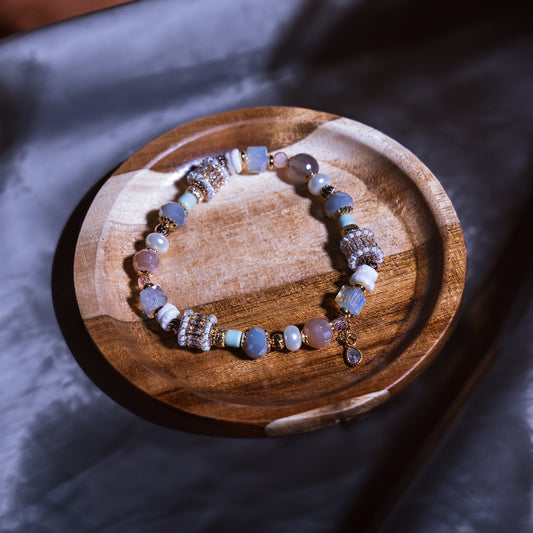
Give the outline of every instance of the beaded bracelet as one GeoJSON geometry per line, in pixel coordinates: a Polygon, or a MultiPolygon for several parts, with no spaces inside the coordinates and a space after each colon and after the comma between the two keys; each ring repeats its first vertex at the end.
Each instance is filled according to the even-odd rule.
{"type": "Polygon", "coordinates": [[[384,256],[369,229],[359,229],[352,215],[354,201],[347,193],[336,191],[327,175],[319,172],[318,162],[310,154],[298,154],[289,158],[283,151],[269,156],[266,146],[251,146],[244,152],[234,149],[219,157],[208,157],[187,173],[188,188],[176,202],[170,202],[160,207],[158,224],[145,240],[146,247],[133,255],[133,265],[139,276],[139,306],[148,318],[156,318],[162,329],[176,334],[179,346],[208,351],[212,346],[219,347],[242,348],[251,359],[258,359],[271,350],[297,350],[304,344],[314,348],[322,348],[329,344],[335,335],[344,348],[344,359],[347,365],[354,366],[360,362],[363,354],[355,347],[358,337],[351,331],[351,315],[359,315],[366,301],[365,292],[371,293],[378,277],[377,268],[384,256]],[[161,256],[169,249],[168,233],[185,226],[189,213],[196,204],[213,200],[221,187],[226,183],[231,175],[245,172],[253,174],[286,167],[294,183],[306,183],[310,194],[325,198],[325,214],[338,220],[341,236],[340,247],[353,273],[349,281],[350,285],[343,285],[335,298],[340,315],[332,321],[319,317],[308,320],[301,329],[294,325],[287,326],[283,331],[268,333],[259,326],[244,331],[219,327],[216,316],[201,314],[187,308],[183,314],[170,302],[161,288],[150,279],[160,270],[161,256]]]}

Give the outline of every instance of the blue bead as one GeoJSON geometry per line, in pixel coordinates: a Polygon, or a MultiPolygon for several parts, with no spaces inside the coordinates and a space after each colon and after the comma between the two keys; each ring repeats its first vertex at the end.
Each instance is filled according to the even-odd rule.
{"type": "Polygon", "coordinates": [[[183,205],[183,207],[187,210],[185,211],[190,211],[197,203],[197,198],[193,194],[189,192],[185,192],[178,200],[179,204],[183,205]]]}
{"type": "Polygon", "coordinates": [[[251,146],[247,148],[246,156],[246,171],[250,173],[257,173],[266,171],[267,167],[268,159],[268,152],[266,146],[251,146]]]}
{"type": "Polygon", "coordinates": [[[251,358],[257,359],[261,357],[267,353],[268,349],[268,343],[266,333],[262,328],[258,327],[252,327],[247,333],[244,342],[243,347],[246,354],[251,358]]]}
{"type": "Polygon", "coordinates": [[[348,206],[353,208],[354,205],[352,197],[346,193],[341,192],[337,192],[332,195],[327,199],[325,207],[326,212],[329,217],[333,217],[338,210],[344,207],[348,207],[348,206]]]}
{"type": "Polygon", "coordinates": [[[155,311],[162,307],[168,302],[168,298],[165,294],[160,287],[155,286],[144,289],[140,292],[139,299],[139,304],[145,314],[151,319],[154,315],[155,311]]]}
{"type": "Polygon", "coordinates": [[[363,293],[359,288],[343,285],[340,290],[335,299],[339,307],[348,311],[353,315],[359,315],[366,302],[366,298],[363,293]]]}
{"type": "Polygon", "coordinates": [[[228,329],[226,333],[225,340],[225,345],[229,347],[232,347],[239,348],[241,343],[243,332],[238,330],[228,329]]]}
{"type": "Polygon", "coordinates": [[[164,217],[169,219],[173,221],[179,229],[186,224],[187,216],[187,212],[183,206],[175,202],[169,202],[161,207],[159,213],[160,217],[164,217]]]}
{"type": "Polygon", "coordinates": [[[351,225],[355,225],[355,221],[352,215],[348,213],[342,215],[338,218],[338,222],[341,229],[347,226],[351,225]]]}

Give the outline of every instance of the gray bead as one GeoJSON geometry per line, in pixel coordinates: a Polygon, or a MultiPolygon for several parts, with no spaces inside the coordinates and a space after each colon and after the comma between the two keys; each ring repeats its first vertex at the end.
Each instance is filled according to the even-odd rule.
{"type": "Polygon", "coordinates": [[[346,193],[340,192],[336,192],[328,198],[326,202],[325,209],[326,213],[329,217],[333,217],[338,210],[344,207],[353,207],[354,205],[352,197],[346,193]]]}
{"type": "Polygon", "coordinates": [[[244,341],[243,348],[246,354],[251,358],[257,359],[261,357],[267,353],[268,349],[268,342],[267,338],[266,333],[262,328],[258,327],[252,327],[247,333],[244,341]]]}

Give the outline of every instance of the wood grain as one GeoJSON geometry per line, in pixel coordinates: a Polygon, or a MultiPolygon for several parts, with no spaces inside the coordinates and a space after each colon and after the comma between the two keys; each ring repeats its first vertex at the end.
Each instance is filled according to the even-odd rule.
{"type": "MultiPolygon", "coordinates": [[[[304,109],[271,107],[246,109],[213,116],[181,126],[150,143],[125,162],[104,185],[90,207],[78,239],[74,269],[76,292],[80,311],[89,332],[106,359],[133,385],[172,407],[172,416],[195,416],[206,431],[223,435],[225,426],[242,435],[273,435],[308,431],[350,419],[386,400],[413,381],[437,354],[450,331],[463,295],[466,261],[463,236],[455,211],[437,179],[412,153],[378,131],[345,118],[304,109]],[[136,278],[130,260],[156,222],[159,205],[174,199],[186,187],[181,178],[190,166],[207,155],[258,144],[292,155],[303,151],[314,155],[337,188],[352,194],[356,202],[354,214],[359,226],[371,228],[386,255],[376,288],[356,322],[360,347],[366,357],[354,370],[344,366],[341,347],[335,343],[322,350],[303,349],[295,353],[274,352],[256,361],[246,359],[238,351],[217,349],[201,354],[179,348],[173,335],[162,333],[155,321],[144,320],[136,305],[136,278]]],[[[291,184],[284,170],[251,176],[235,176],[214,201],[195,207],[184,230],[171,234],[171,246],[157,280],[176,306],[215,314],[221,326],[243,329],[258,325],[272,332],[293,323],[298,325],[315,316],[336,317],[333,297],[350,274],[339,246],[337,224],[324,216],[321,202],[291,184]]]]}

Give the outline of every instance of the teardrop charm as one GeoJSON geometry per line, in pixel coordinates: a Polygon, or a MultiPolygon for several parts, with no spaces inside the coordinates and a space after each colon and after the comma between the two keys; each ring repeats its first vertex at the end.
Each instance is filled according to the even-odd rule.
{"type": "Polygon", "coordinates": [[[345,346],[344,355],[345,361],[348,366],[353,367],[357,365],[361,361],[362,357],[362,353],[356,348],[352,346],[345,346]]]}

